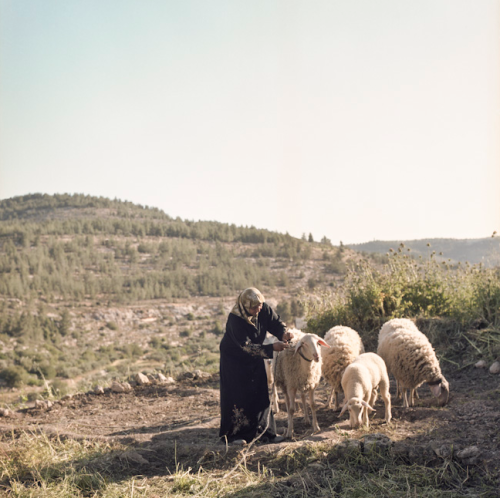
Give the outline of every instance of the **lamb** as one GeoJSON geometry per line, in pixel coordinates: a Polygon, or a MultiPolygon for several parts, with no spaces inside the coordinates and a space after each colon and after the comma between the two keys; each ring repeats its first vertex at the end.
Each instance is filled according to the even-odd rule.
{"type": "Polygon", "coordinates": [[[326,381],[333,387],[327,402],[327,406],[331,407],[333,398],[335,397],[334,411],[339,410],[339,395],[342,389],[341,384],[341,379],[346,367],[358,356],[365,352],[362,341],[358,333],[354,330],[345,326],[337,326],[330,329],[325,335],[324,340],[331,347],[328,349],[322,347],[322,357],[323,361],[322,368],[322,374],[326,381]]]}
{"type": "Polygon", "coordinates": [[[378,354],[383,358],[386,363],[388,371],[395,377],[399,387],[403,392],[403,407],[414,406],[414,398],[415,390],[426,381],[429,386],[433,395],[437,397],[439,406],[443,406],[448,402],[449,394],[449,384],[441,372],[440,365],[433,348],[427,337],[420,331],[410,319],[395,319],[387,322],[382,328],[379,334],[378,354]],[[410,389],[410,400],[407,399],[406,389],[410,389]]]}
{"type": "Polygon", "coordinates": [[[350,427],[354,429],[359,427],[362,424],[368,427],[369,423],[368,411],[375,411],[374,406],[377,396],[377,389],[380,388],[380,393],[385,405],[385,420],[388,424],[391,419],[391,401],[389,391],[389,380],[386,366],[382,358],[374,353],[365,353],[358,356],[351,364],[347,366],[343,375],[341,383],[344,391],[346,401],[339,416],[340,418],[346,410],[349,410],[350,418],[350,427]]]}
{"type": "Polygon", "coordinates": [[[318,344],[329,347],[320,337],[314,334],[306,334],[295,329],[290,331],[294,334],[294,342],[289,349],[285,349],[278,354],[275,367],[275,384],[279,386],[284,395],[288,414],[288,425],[285,437],[289,438],[293,437],[293,418],[295,411],[295,397],[298,391],[301,396],[306,424],[310,423],[305,394],[309,392],[309,399],[312,415],[312,426],[314,433],[320,430],[316,415],[316,407],[314,399],[314,392],[320,381],[322,360],[318,344]]]}

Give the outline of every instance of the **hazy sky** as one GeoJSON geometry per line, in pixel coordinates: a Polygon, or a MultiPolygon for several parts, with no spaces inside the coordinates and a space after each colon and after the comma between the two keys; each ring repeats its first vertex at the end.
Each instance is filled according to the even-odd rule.
{"type": "Polygon", "coordinates": [[[326,235],[334,244],[393,239],[416,239],[430,237],[477,238],[500,230],[500,0],[491,0],[77,0],[0,0],[0,199],[31,193],[82,193],[126,200],[163,209],[168,215],[194,220],[211,220],[267,228],[297,236],[312,233],[316,240],[326,235]]]}

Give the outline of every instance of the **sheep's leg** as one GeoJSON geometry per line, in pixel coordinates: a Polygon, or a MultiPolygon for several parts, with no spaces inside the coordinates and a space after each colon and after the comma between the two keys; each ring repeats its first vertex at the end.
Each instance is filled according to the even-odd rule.
{"type": "Polygon", "coordinates": [[[372,390],[372,393],[370,398],[369,405],[373,408],[374,408],[378,395],[377,389],[376,388],[372,390]]]}
{"type": "Polygon", "coordinates": [[[301,397],[303,410],[305,423],[308,424],[310,423],[309,414],[308,412],[306,399],[305,392],[301,392],[301,397]]]}
{"type": "Polygon", "coordinates": [[[295,411],[295,403],[296,389],[288,388],[285,395],[287,404],[288,420],[288,425],[286,435],[287,438],[293,438],[293,418],[295,411]]]}
{"type": "Polygon", "coordinates": [[[407,390],[405,387],[403,390],[402,388],[403,402],[403,406],[404,408],[408,408],[409,406],[407,396],[407,390]]]}
{"type": "Polygon", "coordinates": [[[278,395],[277,388],[275,383],[273,383],[271,393],[272,391],[271,398],[271,407],[273,411],[276,415],[280,411],[279,406],[278,395]]]}
{"type": "Polygon", "coordinates": [[[336,411],[339,409],[339,396],[340,394],[338,390],[335,390],[335,404],[333,408],[335,412],[336,411]]]}
{"type": "Polygon", "coordinates": [[[414,399],[415,389],[410,389],[410,397],[409,404],[412,408],[414,405],[414,399]]]}
{"type": "Polygon", "coordinates": [[[364,405],[362,408],[361,406],[362,414],[362,424],[368,428],[369,426],[369,417],[368,410],[364,405]]]}
{"type": "Polygon", "coordinates": [[[386,423],[389,423],[392,417],[391,412],[391,399],[389,389],[389,384],[388,380],[387,382],[382,381],[380,385],[380,394],[385,406],[385,419],[386,423]]]}
{"type": "Polygon", "coordinates": [[[315,403],[314,394],[315,393],[314,389],[310,389],[309,392],[309,399],[311,408],[312,416],[312,426],[313,432],[319,432],[320,428],[318,424],[316,413],[316,408],[317,408],[315,403]]]}
{"type": "MultiPolygon", "coordinates": [[[[328,409],[329,408],[331,407],[334,395],[335,394],[336,394],[335,388],[332,388],[331,392],[328,398],[327,405],[328,409]]],[[[333,408],[336,409],[336,407],[333,408]]],[[[337,404],[337,399],[336,402],[337,404]]]]}

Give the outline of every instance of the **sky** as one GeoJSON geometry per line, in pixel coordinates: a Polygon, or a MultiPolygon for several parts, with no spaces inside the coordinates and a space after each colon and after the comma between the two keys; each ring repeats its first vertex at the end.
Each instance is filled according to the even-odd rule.
{"type": "Polygon", "coordinates": [[[500,1],[489,0],[0,0],[0,200],[30,193],[78,193],[115,198],[162,209],[171,216],[191,220],[209,220],[268,229],[299,237],[311,233],[316,241],[327,236],[335,245],[380,240],[409,240],[427,238],[480,238],[500,230],[500,1]]]}

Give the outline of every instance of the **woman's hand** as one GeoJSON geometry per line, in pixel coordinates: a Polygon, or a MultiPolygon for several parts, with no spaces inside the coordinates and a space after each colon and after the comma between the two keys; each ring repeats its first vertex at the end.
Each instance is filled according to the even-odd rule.
{"type": "Polygon", "coordinates": [[[280,341],[276,341],[278,342],[273,343],[273,350],[278,352],[288,348],[290,347],[288,343],[280,341]]]}

